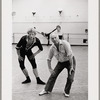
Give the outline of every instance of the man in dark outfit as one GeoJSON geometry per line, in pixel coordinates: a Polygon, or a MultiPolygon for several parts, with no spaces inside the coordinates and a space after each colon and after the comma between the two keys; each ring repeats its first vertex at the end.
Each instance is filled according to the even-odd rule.
{"type": "Polygon", "coordinates": [[[32,82],[31,81],[30,77],[29,77],[27,69],[25,67],[24,63],[25,59],[25,55],[26,55],[28,59],[32,66],[34,75],[35,75],[37,82],[37,84],[44,84],[42,85],[46,84],[40,79],[38,74],[37,67],[35,59],[35,56],[40,53],[43,49],[42,45],[41,45],[40,41],[36,36],[35,38],[36,34],[35,30],[31,29],[27,32],[29,34],[24,36],[20,39],[20,40],[16,46],[16,49],[17,51],[19,64],[22,71],[26,78],[26,80],[21,83],[24,84],[32,82]],[[39,50],[37,50],[34,54],[31,49],[35,46],[38,46],[39,50]]]}
{"type": "Polygon", "coordinates": [[[47,37],[48,41],[47,46],[51,45],[50,44],[50,37],[51,33],[54,33],[58,35],[59,39],[64,39],[63,33],[61,31],[61,26],[59,25],[57,25],[55,29],[48,33],[41,32],[42,35],[46,37],[47,37]],[[55,33],[55,31],[56,31],[56,32],[55,33]]]}

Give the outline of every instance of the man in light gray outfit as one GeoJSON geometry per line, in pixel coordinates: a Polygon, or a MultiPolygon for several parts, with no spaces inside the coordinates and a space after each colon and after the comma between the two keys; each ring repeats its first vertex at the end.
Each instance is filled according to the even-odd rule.
{"type": "Polygon", "coordinates": [[[67,97],[69,97],[70,91],[72,84],[72,83],[74,79],[75,69],[76,63],[75,58],[72,51],[70,44],[65,40],[60,40],[57,35],[53,34],[51,36],[51,40],[53,43],[51,47],[50,48],[48,57],[47,61],[48,63],[48,67],[51,74],[51,76],[49,78],[47,83],[45,87],[39,94],[41,96],[45,94],[47,94],[51,92],[52,92],[52,90],[54,86],[56,80],[58,76],[65,67],[68,71],[68,75],[67,80],[64,91],[64,95],[67,97]],[[51,66],[51,61],[54,55],[55,57],[56,58],[58,62],[55,68],[54,67],[54,71],[51,66]]]}

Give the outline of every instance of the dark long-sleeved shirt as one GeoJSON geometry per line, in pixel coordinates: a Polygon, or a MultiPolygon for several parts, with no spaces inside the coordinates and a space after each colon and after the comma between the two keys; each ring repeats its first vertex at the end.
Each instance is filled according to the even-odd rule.
{"type": "Polygon", "coordinates": [[[24,51],[28,51],[32,49],[34,46],[38,46],[39,50],[41,50],[42,52],[43,48],[42,45],[40,41],[37,37],[35,37],[33,42],[28,46],[27,45],[27,35],[26,35],[22,37],[19,41],[16,46],[16,49],[19,49],[24,52],[24,51]]]}

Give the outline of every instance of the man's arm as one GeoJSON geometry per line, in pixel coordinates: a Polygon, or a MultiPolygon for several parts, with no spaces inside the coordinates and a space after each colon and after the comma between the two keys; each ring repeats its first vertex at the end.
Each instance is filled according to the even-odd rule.
{"type": "Polygon", "coordinates": [[[70,64],[70,74],[71,76],[71,72],[74,71],[73,64],[73,56],[71,47],[69,43],[65,41],[64,42],[63,41],[64,45],[67,57],[68,57],[70,64]]]}
{"type": "Polygon", "coordinates": [[[74,62],[73,61],[73,57],[69,59],[71,66],[70,64],[70,69],[69,74],[71,75],[73,71],[75,71],[74,65],[75,66],[77,65],[73,64],[74,62]]]}
{"type": "Polygon", "coordinates": [[[52,70],[51,64],[51,60],[47,59],[48,69],[51,69],[52,70]]]}
{"type": "Polygon", "coordinates": [[[24,58],[22,56],[21,58],[20,51],[21,47],[22,48],[23,41],[25,37],[22,37],[18,43],[17,43],[16,47],[15,47],[17,52],[18,58],[21,62],[24,58]]]}
{"type": "Polygon", "coordinates": [[[34,59],[35,56],[41,52],[41,50],[37,50],[34,54],[29,57],[30,59],[34,59]]]}
{"type": "Polygon", "coordinates": [[[52,74],[54,72],[51,66],[51,60],[48,59],[47,61],[49,72],[52,74]]]}
{"type": "Polygon", "coordinates": [[[38,50],[34,53],[34,57],[35,56],[41,52],[40,48],[39,50],[38,50]]]}
{"type": "Polygon", "coordinates": [[[69,56],[68,56],[71,68],[73,68],[73,56],[71,55],[69,56]]]}
{"type": "Polygon", "coordinates": [[[36,39],[38,48],[40,48],[34,53],[34,57],[35,56],[41,52],[42,50],[43,52],[43,48],[41,43],[39,39],[37,37],[36,39]]]}
{"type": "Polygon", "coordinates": [[[16,49],[19,61],[24,61],[22,60],[25,58],[21,57],[20,52],[20,50],[17,46],[16,49]]]}
{"type": "Polygon", "coordinates": [[[52,47],[50,47],[48,58],[47,60],[48,68],[51,74],[53,71],[53,70],[51,66],[51,61],[54,55],[52,47]]]}
{"type": "Polygon", "coordinates": [[[16,46],[17,55],[19,56],[20,54],[20,50],[19,48],[18,50],[16,46]]]}

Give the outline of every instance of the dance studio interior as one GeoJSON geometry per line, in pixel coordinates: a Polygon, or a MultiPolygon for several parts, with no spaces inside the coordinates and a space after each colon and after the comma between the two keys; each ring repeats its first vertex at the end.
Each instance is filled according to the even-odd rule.
{"type": "MultiPolygon", "coordinates": [[[[88,0],[12,0],[12,100],[88,100],[88,0]],[[76,59],[76,66],[74,80],[70,91],[70,95],[68,98],[63,95],[64,90],[67,79],[68,73],[66,69],[63,70],[59,75],[56,80],[52,93],[41,96],[39,96],[39,94],[43,89],[46,85],[41,85],[36,83],[36,79],[34,74],[33,73],[32,66],[26,56],[25,59],[24,64],[27,70],[31,80],[31,82],[26,84],[21,84],[23,83],[21,82],[25,80],[25,77],[19,66],[18,57],[16,49],[16,46],[22,36],[27,35],[27,31],[31,28],[33,28],[36,32],[37,30],[36,36],[40,41],[42,45],[43,49],[40,53],[36,55],[35,59],[36,59],[37,68],[39,76],[45,83],[47,82],[50,76],[50,73],[48,68],[47,59],[50,47],[53,44],[50,38],[48,41],[48,38],[42,34],[40,33],[44,33],[47,34],[51,32],[50,36],[51,35],[56,31],[52,32],[56,27],[58,24],[61,28],[61,31],[63,35],[63,39],[68,42],[69,42],[74,55],[76,59]]],[[[57,63],[57,60],[53,56],[51,63],[52,68],[54,69],[57,63]]],[[[32,49],[33,53],[38,50],[38,46],[34,46],[32,49]]]]}

